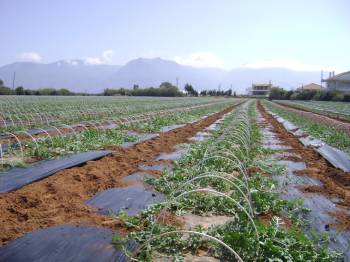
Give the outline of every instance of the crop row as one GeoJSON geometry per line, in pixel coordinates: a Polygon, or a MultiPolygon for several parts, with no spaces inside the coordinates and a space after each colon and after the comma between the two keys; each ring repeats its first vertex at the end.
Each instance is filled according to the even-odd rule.
{"type": "Polygon", "coordinates": [[[139,215],[132,217],[123,212],[115,214],[129,233],[126,237],[114,236],[113,241],[118,247],[123,246],[130,238],[139,244],[139,249],[128,255],[141,261],[155,261],[156,257],[169,256],[176,261],[180,261],[189,253],[197,253],[200,249],[210,256],[216,257],[223,261],[334,261],[335,254],[327,252],[325,248],[319,247],[305,236],[301,228],[303,224],[299,214],[303,212],[300,201],[290,202],[280,199],[275,187],[275,183],[267,174],[277,174],[284,170],[266,161],[271,152],[261,147],[261,133],[256,121],[256,105],[254,101],[249,101],[235,109],[224,120],[218,130],[214,132],[211,138],[199,144],[192,145],[191,149],[180,161],[176,163],[172,171],[165,171],[161,177],[148,179],[145,181],[167,196],[166,200],[162,203],[151,207],[139,215]],[[190,228],[185,225],[187,216],[195,216],[195,220],[201,221],[201,218],[206,217],[213,221],[212,226],[205,227],[200,224],[190,228]],[[225,217],[226,224],[216,224],[216,219],[225,217]],[[184,225],[180,222],[179,218],[184,218],[184,225]],[[269,217],[268,222],[264,218],[269,217]]]}
{"type": "MultiPolygon", "coordinates": [[[[101,149],[110,146],[117,146],[126,142],[135,142],[138,138],[132,133],[126,131],[133,130],[152,132],[159,131],[160,128],[164,126],[184,123],[195,120],[202,116],[221,110],[231,104],[232,100],[226,103],[221,102],[167,110],[159,112],[149,112],[144,114],[134,115],[120,119],[97,122],[82,123],[74,127],[66,125],[62,126],[51,126],[51,131],[42,129],[43,132],[36,136],[24,131],[5,133],[7,136],[0,139],[0,151],[1,169],[5,169],[10,166],[19,165],[43,159],[53,158],[63,155],[92,150],[101,149]]],[[[241,101],[236,99],[235,104],[241,101]]]]}
{"type": "Polygon", "coordinates": [[[212,99],[203,99],[182,98],[170,100],[166,99],[122,98],[86,97],[62,98],[28,98],[28,101],[20,98],[6,98],[0,98],[0,128],[5,129],[7,131],[24,127],[40,127],[44,125],[61,123],[68,124],[72,124],[84,121],[100,121],[100,120],[126,116],[148,112],[174,109],[184,107],[188,107],[207,104],[225,102],[225,99],[214,100],[212,99]]]}
{"type": "Polygon", "coordinates": [[[343,120],[350,121],[350,103],[345,102],[341,102],[319,101],[287,101],[281,100],[279,101],[275,101],[279,103],[290,106],[304,110],[313,112],[332,117],[343,120]]]}
{"type": "Polygon", "coordinates": [[[299,127],[308,134],[312,136],[325,142],[326,143],[346,152],[346,153],[350,155],[350,138],[348,134],[338,129],[335,125],[331,125],[326,122],[321,122],[316,119],[311,119],[306,117],[301,114],[298,114],[287,109],[279,106],[273,103],[268,101],[264,101],[264,105],[272,112],[275,113],[299,127]]]}

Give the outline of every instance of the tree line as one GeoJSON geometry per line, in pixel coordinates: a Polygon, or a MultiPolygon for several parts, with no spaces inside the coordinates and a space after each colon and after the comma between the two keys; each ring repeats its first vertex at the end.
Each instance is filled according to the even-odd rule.
{"type": "Polygon", "coordinates": [[[350,94],[344,94],[337,90],[329,90],[325,89],[317,90],[294,90],[296,91],[290,90],[288,91],[278,87],[275,87],[270,90],[269,97],[269,99],[274,100],[306,100],[329,101],[339,101],[350,102],[350,94]]]}
{"type": "Polygon", "coordinates": [[[36,90],[26,89],[25,89],[21,86],[16,87],[18,88],[13,89],[5,86],[3,81],[0,78],[0,95],[36,95],[41,96],[39,95],[44,95],[51,96],[49,95],[65,96],[80,95],[84,95],[84,93],[75,93],[63,88],[59,89],[51,88],[44,88],[36,90]]]}
{"type": "Polygon", "coordinates": [[[103,93],[104,96],[112,96],[116,95],[127,96],[150,96],[171,97],[180,97],[185,95],[175,86],[168,82],[163,82],[160,86],[156,88],[152,87],[146,88],[139,88],[139,86],[138,85],[134,85],[133,89],[127,89],[123,88],[115,89],[105,89],[103,93]]]}
{"type": "Polygon", "coordinates": [[[159,87],[155,87],[141,88],[136,84],[132,89],[120,88],[116,89],[110,88],[105,89],[102,93],[96,94],[81,93],[71,92],[70,90],[63,88],[59,89],[51,88],[43,88],[35,90],[29,89],[24,89],[21,85],[14,89],[5,86],[3,81],[0,78],[0,95],[34,95],[38,96],[42,95],[49,96],[63,96],[86,95],[117,96],[115,95],[124,96],[142,96],[175,97],[190,96],[194,97],[203,96],[236,96],[236,92],[234,92],[230,89],[225,91],[215,90],[206,90],[198,91],[194,89],[192,85],[187,83],[184,88],[185,92],[180,91],[177,87],[173,85],[169,82],[163,82],[159,87]]]}

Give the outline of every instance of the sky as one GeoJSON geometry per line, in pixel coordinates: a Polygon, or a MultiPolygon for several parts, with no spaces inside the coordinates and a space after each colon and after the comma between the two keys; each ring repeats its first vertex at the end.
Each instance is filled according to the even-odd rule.
{"type": "Polygon", "coordinates": [[[258,68],[265,67],[282,67],[304,71],[334,70],[339,71],[350,70],[350,0],[344,0],[126,0],[0,0],[0,34],[1,38],[0,51],[0,66],[17,61],[28,61],[48,63],[63,59],[81,59],[90,64],[113,64],[122,65],[133,59],[140,57],[149,58],[158,57],[197,67],[217,67],[227,69],[242,67],[258,68]]]}

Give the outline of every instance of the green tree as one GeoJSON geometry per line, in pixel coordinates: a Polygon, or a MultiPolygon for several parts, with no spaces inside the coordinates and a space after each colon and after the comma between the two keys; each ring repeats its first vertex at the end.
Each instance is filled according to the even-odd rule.
{"type": "Polygon", "coordinates": [[[24,95],[25,93],[24,92],[24,88],[22,86],[18,86],[15,90],[16,95],[24,95]]]}
{"type": "Polygon", "coordinates": [[[160,88],[171,88],[174,86],[169,82],[163,82],[162,84],[161,82],[160,88]]]}
{"type": "Polygon", "coordinates": [[[278,100],[283,99],[285,92],[286,91],[282,88],[276,87],[272,87],[274,88],[271,88],[269,95],[269,99],[272,100],[278,100]]]}
{"type": "Polygon", "coordinates": [[[61,96],[68,96],[74,94],[67,89],[62,88],[58,90],[57,89],[57,94],[61,96]]]}
{"type": "Polygon", "coordinates": [[[187,83],[186,84],[184,88],[188,95],[193,96],[198,96],[198,92],[193,88],[193,86],[187,83]]]}
{"type": "Polygon", "coordinates": [[[14,95],[15,93],[12,89],[4,86],[0,86],[0,95],[14,95]]]}

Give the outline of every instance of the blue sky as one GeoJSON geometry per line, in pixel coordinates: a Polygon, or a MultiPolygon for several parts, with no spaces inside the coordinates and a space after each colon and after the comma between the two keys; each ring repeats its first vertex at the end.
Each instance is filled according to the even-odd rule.
{"type": "Polygon", "coordinates": [[[84,59],[89,63],[125,64],[129,60],[139,57],[160,57],[174,60],[180,63],[201,67],[211,66],[229,69],[243,66],[250,67],[265,67],[280,66],[294,69],[312,71],[323,69],[328,70],[350,70],[350,0],[342,0],[222,0],[65,0],[0,0],[1,17],[0,34],[1,38],[0,65],[18,61],[33,61],[47,63],[62,59],[84,59]]]}

